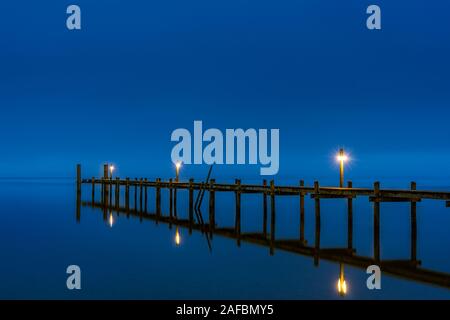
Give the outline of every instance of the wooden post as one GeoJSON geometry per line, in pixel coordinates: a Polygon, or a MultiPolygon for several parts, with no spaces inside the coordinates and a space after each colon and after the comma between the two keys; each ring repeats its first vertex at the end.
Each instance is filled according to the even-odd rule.
{"type": "Polygon", "coordinates": [[[81,192],[82,179],[81,176],[81,165],[79,164],[77,164],[77,192],[81,192]]]}
{"type": "Polygon", "coordinates": [[[375,198],[374,205],[374,258],[376,261],[380,261],[380,201],[380,183],[375,181],[374,186],[374,194],[375,198]]]}
{"type": "Polygon", "coordinates": [[[157,178],[156,181],[156,213],[158,217],[161,215],[161,188],[160,186],[161,178],[157,178]]]}
{"type": "Polygon", "coordinates": [[[140,212],[142,212],[143,208],[143,178],[140,178],[139,182],[140,192],[139,190],[140,194],[140,199],[139,197],[140,204],[139,209],[140,207],[140,212]]]}
{"type": "Polygon", "coordinates": [[[189,234],[192,234],[192,229],[194,214],[194,199],[193,201],[194,195],[194,191],[193,187],[194,179],[190,178],[192,179],[189,179],[189,234]]]}
{"type": "Polygon", "coordinates": [[[174,184],[174,188],[173,191],[174,195],[172,196],[174,196],[173,200],[174,202],[173,206],[174,214],[175,218],[177,218],[177,193],[178,185],[177,187],[178,182],[178,178],[177,177],[174,184]]]}
{"type": "MultiPolygon", "coordinates": [[[[417,204],[415,201],[411,201],[411,260],[415,262],[417,259],[417,204]]],[[[411,182],[411,190],[416,190],[417,188],[416,182],[411,182]]]]}
{"type": "Polygon", "coordinates": [[[91,180],[92,184],[92,204],[96,203],[95,202],[95,177],[92,177],[92,182],[91,180]]]}
{"type": "Polygon", "coordinates": [[[104,164],[104,168],[103,183],[103,202],[106,207],[108,207],[109,193],[109,189],[108,182],[109,176],[108,174],[109,166],[108,164],[104,164]]]}
{"type": "Polygon", "coordinates": [[[144,188],[144,212],[147,213],[148,211],[148,193],[147,178],[144,178],[144,185],[145,183],[144,188]]]}
{"type": "Polygon", "coordinates": [[[235,181],[236,186],[235,197],[236,212],[235,219],[235,231],[238,237],[238,241],[239,241],[241,232],[241,194],[240,190],[241,180],[237,179],[235,181]]]}
{"type": "Polygon", "coordinates": [[[112,196],[113,190],[112,177],[110,177],[108,182],[109,184],[109,191],[110,189],[109,197],[110,195],[109,200],[109,205],[112,206],[112,196]]]}
{"type": "Polygon", "coordinates": [[[214,231],[215,227],[215,193],[214,189],[215,179],[211,179],[210,181],[209,200],[209,226],[211,234],[212,237],[212,232],[214,231]]]}
{"type": "Polygon", "coordinates": [[[274,180],[271,180],[270,185],[271,206],[271,228],[270,235],[271,233],[270,242],[270,255],[274,255],[275,235],[276,217],[275,208],[276,210],[275,197],[275,187],[274,180]]]}
{"type": "Polygon", "coordinates": [[[77,187],[76,206],[76,222],[79,223],[81,219],[81,187],[82,183],[81,172],[81,165],[79,164],[77,164],[77,187]]]}
{"type": "MultiPolygon", "coordinates": [[[[352,249],[353,247],[353,198],[351,197],[349,197],[347,202],[348,206],[348,249],[352,249]]],[[[353,188],[352,183],[352,181],[348,181],[348,188],[351,189],[353,188]]]]}
{"type": "Polygon", "coordinates": [[[320,243],[321,220],[320,213],[320,191],[319,182],[315,180],[314,184],[315,204],[315,248],[314,263],[317,267],[319,265],[320,243]]]}
{"type": "Polygon", "coordinates": [[[137,213],[138,207],[137,195],[138,191],[138,178],[135,178],[134,185],[134,209],[137,213]]]}
{"type": "Polygon", "coordinates": [[[77,192],[76,207],[76,222],[79,223],[80,223],[81,217],[81,194],[77,192]]]}
{"type": "Polygon", "coordinates": [[[105,194],[104,182],[104,178],[101,178],[101,197],[100,201],[103,205],[104,204],[105,194]]]}
{"type": "Polygon", "coordinates": [[[125,199],[125,203],[127,212],[129,212],[129,211],[130,205],[129,207],[130,201],[130,197],[129,199],[130,191],[130,181],[129,177],[126,178],[126,182],[125,199]]]}
{"type": "Polygon", "coordinates": [[[343,188],[344,184],[344,149],[341,148],[339,152],[340,162],[340,188],[343,188]]]}
{"type": "Polygon", "coordinates": [[[115,206],[117,210],[119,209],[120,205],[120,178],[118,177],[116,177],[115,195],[115,206]]]}
{"type": "MultiPolygon", "coordinates": [[[[300,241],[303,246],[305,243],[304,231],[305,229],[305,196],[303,191],[300,191],[300,231],[299,229],[300,235],[300,241]]],[[[304,180],[300,180],[300,187],[304,187],[304,180]]]]}
{"type": "Polygon", "coordinates": [[[172,178],[170,178],[169,181],[169,203],[170,201],[169,208],[169,215],[172,220],[173,216],[173,195],[172,182],[172,178]]]}
{"type": "MultiPolygon", "coordinates": [[[[267,207],[267,193],[268,192],[264,191],[263,196],[263,232],[264,238],[267,238],[267,222],[268,218],[267,207]]],[[[264,179],[263,182],[263,186],[266,187],[267,187],[267,180],[264,179]]]]}

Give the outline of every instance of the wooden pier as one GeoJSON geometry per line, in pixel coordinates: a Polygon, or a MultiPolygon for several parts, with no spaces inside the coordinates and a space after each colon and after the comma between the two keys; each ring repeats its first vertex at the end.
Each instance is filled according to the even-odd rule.
{"type": "Polygon", "coordinates": [[[376,264],[385,272],[400,277],[450,288],[450,274],[420,268],[421,261],[417,259],[417,202],[428,199],[442,201],[446,207],[450,207],[450,192],[417,190],[416,182],[412,182],[409,190],[382,189],[379,182],[375,182],[372,189],[362,188],[354,188],[350,181],[345,188],[335,187],[321,187],[317,181],[311,186],[305,186],[304,181],[299,181],[298,186],[277,186],[273,180],[268,183],[265,179],[261,185],[245,184],[238,180],[233,184],[221,184],[212,179],[207,182],[169,180],[165,181],[159,178],[152,181],[145,179],[111,179],[108,175],[108,169],[105,164],[104,177],[100,178],[81,179],[81,165],[77,165],[77,220],[80,221],[80,209],[82,205],[95,207],[103,210],[104,220],[110,210],[129,216],[137,217],[141,220],[150,220],[189,229],[190,234],[194,229],[211,236],[217,235],[235,239],[238,245],[243,241],[268,247],[271,255],[278,249],[312,257],[316,266],[321,259],[362,268],[376,264]],[[409,260],[383,260],[380,251],[380,205],[384,202],[405,202],[410,204],[411,247],[409,260]],[[322,248],[320,244],[321,216],[320,210],[321,202],[328,199],[344,199],[347,204],[347,246],[342,248],[322,248]],[[374,228],[373,233],[373,257],[357,256],[353,241],[353,200],[358,197],[366,197],[373,205],[374,228]],[[276,196],[294,196],[299,198],[299,215],[300,221],[298,239],[278,239],[275,232],[276,222],[276,196]],[[263,207],[262,217],[263,226],[261,232],[246,233],[241,226],[241,194],[260,194],[263,207]],[[222,227],[217,223],[215,215],[216,192],[232,192],[235,196],[234,227],[222,227]],[[315,237],[313,245],[307,245],[305,238],[305,200],[307,196],[314,200],[315,226],[315,237]],[[203,217],[198,215],[199,205],[194,199],[195,191],[199,194],[207,192],[209,196],[207,222],[203,221],[203,217]],[[189,200],[187,218],[182,218],[177,209],[177,192],[188,192],[189,200]],[[164,215],[161,209],[161,190],[167,190],[169,194],[169,213],[164,215]],[[81,188],[83,184],[92,186],[91,202],[81,201],[81,188]],[[155,206],[153,211],[148,208],[148,188],[155,190],[155,206]],[[100,201],[95,200],[96,185],[101,187],[100,201]],[[125,199],[123,204],[120,203],[121,190],[124,190],[125,199]],[[131,204],[131,193],[133,193],[134,199],[131,204]],[[114,189],[114,200],[112,196],[114,189]]]}

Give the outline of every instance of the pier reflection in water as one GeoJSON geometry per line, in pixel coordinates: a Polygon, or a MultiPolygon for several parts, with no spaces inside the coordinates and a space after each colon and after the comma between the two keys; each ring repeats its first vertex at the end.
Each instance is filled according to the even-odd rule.
{"type": "MultiPolygon", "coordinates": [[[[252,196],[261,198],[262,210],[259,216],[262,221],[260,231],[247,232],[242,226],[242,216],[246,214],[241,209],[241,192],[234,192],[234,212],[227,212],[234,217],[234,225],[231,227],[221,223],[216,216],[216,196],[213,188],[209,194],[207,217],[200,211],[193,207],[194,189],[177,190],[170,181],[167,189],[168,201],[168,212],[163,214],[161,188],[150,188],[155,194],[154,210],[150,210],[148,198],[149,190],[142,180],[135,180],[134,186],[125,184],[125,192],[122,196],[119,180],[101,184],[101,192],[97,199],[95,194],[96,184],[92,185],[92,196],[90,201],[81,201],[81,190],[77,195],[77,221],[80,221],[81,206],[91,207],[103,212],[104,220],[107,216],[106,212],[114,211],[118,217],[133,218],[152,221],[158,224],[166,224],[171,228],[176,227],[174,239],[176,245],[181,246],[181,230],[186,229],[190,235],[194,230],[204,235],[210,248],[214,249],[213,235],[234,239],[239,247],[243,242],[266,247],[270,255],[274,255],[277,250],[293,253],[312,258],[315,266],[319,266],[321,260],[337,263],[336,278],[336,287],[337,295],[344,296],[351,290],[351,285],[345,277],[344,271],[346,265],[359,268],[365,273],[367,267],[378,264],[384,275],[390,275],[413,281],[435,285],[445,288],[450,288],[450,274],[420,267],[421,261],[417,259],[417,203],[421,199],[383,199],[376,196],[370,198],[373,208],[373,256],[358,255],[354,247],[354,227],[353,196],[348,196],[341,200],[346,202],[347,210],[347,246],[323,247],[321,243],[321,225],[323,221],[321,213],[321,200],[330,196],[320,196],[318,183],[314,185],[315,193],[311,195],[314,203],[314,220],[308,222],[314,224],[314,240],[312,245],[308,245],[305,234],[305,197],[306,193],[299,193],[299,217],[298,236],[294,238],[286,238],[276,235],[277,216],[285,213],[276,211],[276,201],[274,191],[252,196]],[[380,217],[381,202],[406,202],[410,207],[410,220],[403,223],[410,225],[410,253],[408,259],[381,259],[381,221],[380,217]],[[189,205],[178,208],[177,199],[180,193],[188,193],[189,205]]],[[[415,190],[416,186],[413,182],[410,190],[415,190]]],[[[375,183],[375,194],[380,187],[375,183]]],[[[352,188],[351,181],[347,187],[352,188]]],[[[238,179],[235,184],[241,185],[238,179]]],[[[270,187],[274,190],[273,182],[270,187]]]]}

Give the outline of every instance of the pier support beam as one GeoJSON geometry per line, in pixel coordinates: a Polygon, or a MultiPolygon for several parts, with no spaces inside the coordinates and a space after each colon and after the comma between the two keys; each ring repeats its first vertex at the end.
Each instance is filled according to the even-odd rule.
{"type": "MultiPolygon", "coordinates": [[[[267,222],[268,218],[267,205],[267,193],[265,190],[263,193],[263,234],[264,238],[267,238],[267,222]]],[[[263,182],[263,187],[267,187],[267,180],[264,179],[263,182]]]]}
{"type": "MultiPolygon", "coordinates": [[[[349,197],[347,201],[348,209],[348,233],[347,237],[348,243],[348,249],[352,249],[353,247],[353,198],[351,197],[349,197]]],[[[353,188],[352,181],[348,181],[348,188],[351,189],[353,188]]]]}
{"type": "Polygon", "coordinates": [[[95,183],[95,177],[92,177],[92,182],[91,180],[92,186],[92,203],[95,203],[95,186],[96,188],[95,183]]]}
{"type": "Polygon", "coordinates": [[[144,178],[144,185],[145,183],[144,188],[144,212],[147,213],[148,213],[148,193],[147,178],[144,178]]]}
{"type": "Polygon", "coordinates": [[[130,180],[128,176],[126,179],[125,196],[125,204],[127,213],[129,213],[130,203],[130,180]]]}
{"type": "Polygon", "coordinates": [[[177,185],[179,181],[178,178],[175,180],[173,192],[174,193],[173,197],[174,195],[173,202],[174,202],[173,207],[174,213],[174,217],[177,218],[177,185]]]}
{"type": "Polygon", "coordinates": [[[240,188],[241,184],[241,180],[237,179],[235,181],[236,186],[235,197],[236,210],[235,223],[235,231],[238,237],[238,245],[240,245],[241,225],[241,193],[240,188]]]}
{"type": "MultiPolygon", "coordinates": [[[[380,202],[376,201],[373,203],[374,207],[374,257],[375,261],[379,262],[380,260],[380,202]]],[[[380,195],[380,183],[375,181],[374,186],[374,197],[379,199],[380,195]]]]}
{"type": "Polygon", "coordinates": [[[137,198],[138,188],[138,178],[135,178],[134,185],[134,209],[137,213],[138,209],[138,202],[137,198]]]}
{"type": "MultiPolygon", "coordinates": [[[[410,211],[411,219],[411,260],[416,262],[417,258],[417,205],[416,201],[411,201],[411,213],[410,211]]],[[[417,186],[416,182],[411,182],[411,190],[416,190],[417,186]]]]}
{"type": "Polygon", "coordinates": [[[140,195],[139,200],[140,204],[139,206],[141,214],[143,210],[143,178],[140,178],[139,183],[140,195]]]}
{"type": "Polygon", "coordinates": [[[81,164],[77,164],[77,192],[81,192],[82,179],[81,168],[81,164]]]}
{"type": "Polygon", "coordinates": [[[161,181],[161,178],[157,178],[156,181],[156,213],[158,217],[161,216],[161,189],[160,185],[161,181]]]}
{"type": "Polygon", "coordinates": [[[192,234],[192,228],[194,216],[194,189],[193,187],[194,179],[190,178],[192,179],[189,179],[189,234],[192,234]]]}
{"type": "Polygon", "coordinates": [[[274,255],[275,235],[276,218],[276,214],[275,209],[276,211],[275,196],[275,187],[274,180],[271,180],[270,185],[271,206],[271,221],[270,242],[270,255],[274,255]]]}
{"type": "Polygon", "coordinates": [[[172,182],[172,178],[170,178],[169,181],[169,216],[172,220],[173,216],[173,191],[172,182]]]}
{"type": "Polygon", "coordinates": [[[314,263],[317,267],[319,264],[320,241],[321,222],[320,211],[320,195],[319,197],[320,191],[319,182],[315,180],[314,184],[315,214],[315,248],[314,259],[314,263]]]}
{"type": "MultiPolygon", "coordinates": [[[[305,195],[303,191],[300,191],[300,223],[299,227],[300,241],[303,246],[305,243],[304,231],[305,229],[305,195]]],[[[300,187],[304,187],[304,180],[300,180],[300,187]]]]}
{"type": "Polygon", "coordinates": [[[120,205],[120,178],[118,177],[116,177],[115,192],[115,208],[118,209],[119,209],[120,205]]]}
{"type": "Polygon", "coordinates": [[[212,236],[212,232],[214,232],[215,228],[215,191],[214,189],[215,179],[211,179],[210,181],[209,200],[209,226],[211,234],[211,238],[212,236]]]}
{"type": "Polygon", "coordinates": [[[77,223],[79,223],[81,219],[81,188],[82,184],[81,171],[81,165],[79,164],[77,164],[77,187],[76,206],[76,219],[77,223]]]}

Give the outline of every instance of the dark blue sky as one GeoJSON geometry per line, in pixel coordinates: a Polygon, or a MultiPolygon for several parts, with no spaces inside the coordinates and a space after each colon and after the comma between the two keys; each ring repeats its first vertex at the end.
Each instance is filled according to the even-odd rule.
{"type": "MultiPolygon", "coordinates": [[[[348,173],[350,177],[450,178],[450,144],[450,18],[450,3],[444,0],[384,1],[338,1],[332,0],[310,1],[179,0],[157,1],[86,1],[28,0],[0,4],[0,128],[1,140],[0,176],[72,176],[75,162],[83,163],[86,175],[98,174],[101,162],[112,161],[119,165],[121,175],[166,176],[172,172],[170,133],[178,127],[192,128],[194,120],[203,120],[205,127],[228,128],[280,128],[280,177],[326,177],[337,173],[332,156],[340,145],[351,151],[354,160],[348,173]],[[82,9],[82,31],[68,31],[65,26],[66,6],[77,3],[82,9]],[[369,4],[379,4],[382,9],[382,31],[370,31],[365,28],[366,9],[369,4]]],[[[242,175],[258,177],[259,167],[241,168],[221,168],[225,176],[242,175]]],[[[205,168],[188,168],[189,175],[205,174],[205,168]]]]}

